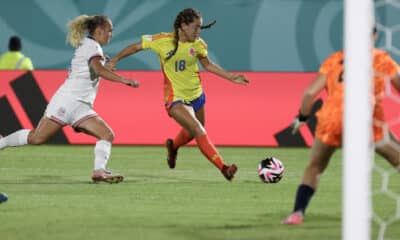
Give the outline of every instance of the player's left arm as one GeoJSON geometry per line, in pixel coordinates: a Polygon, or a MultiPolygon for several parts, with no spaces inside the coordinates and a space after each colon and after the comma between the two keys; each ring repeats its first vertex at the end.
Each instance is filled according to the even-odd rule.
{"type": "Polygon", "coordinates": [[[322,73],[318,73],[318,74],[308,87],[305,90],[303,94],[300,109],[300,113],[307,116],[311,113],[312,105],[313,107],[314,100],[319,93],[324,89],[326,85],[327,77],[326,75],[322,73]]]}
{"type": "Polygon", "coordinates": [[[203,56],[205,57],[199,57],[199,61],[205,70],[209,72],[213,73],[221,77],[231,81],[239,84],[246,85],[250,82],[249,81],[244,75],[240,74],[232,74],[228,72],[216,64],[211,61],[207,56],[203,56]]]}
{"type": "Polygon", "coordinates": [[[126,57],[134,54],[143,50],[142,43],[143,42],[136,42],[138,43],[134,43],[128,46],[122,50],[116,55],[111,59],[108,61],[107,66],[111,69],[115,69],[117,62],[126,57]]]}
{"type": "Polygon", "coordinates": [[[102,58],[101,56],[97,56],[90,59],[90,60],[89,64],[92,70],[99,76],[110,81],[118,82],[135,88],[139,87],[139,83],[137,80],[129,79],[123,77],[104,66],[103,67],[102,61],[101,63],[102,58]]]}

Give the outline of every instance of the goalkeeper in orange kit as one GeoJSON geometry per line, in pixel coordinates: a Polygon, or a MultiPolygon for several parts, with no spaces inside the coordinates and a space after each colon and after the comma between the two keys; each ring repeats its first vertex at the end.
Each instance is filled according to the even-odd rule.
{"type": "MultiPolygon", "coordinates": [[[[314,142],[312,147],[310,160],[304,172],[301,183],[298,187],[293,212],[281,223],[291,225],[297,225],[302,224],[306,209],[317,187],[320,175],[322,174],[328,165],[331,157],[337,148],[341,146],[343,125],[342,119],[343,113],[343,107],[344,81],[343,77],[344,67],[344,51],[338,51],[327,58],[321,66],[318,74],[314,80],[306,89],[303,96],[299,112],[292,125],[293,129],[292,134],[296,133],[299,129],[307,120],[315,97],[322,91],[326,89],[328,96],[320,110],[316,113],[317,123],[314,142]]],[[[386,79],[390,79],[395,88],[400,92],[400,78],[399,67],[395,61],[385,51],[375,48],[372,51],[373,58],[374,84],[374,97],[373,116],[374,122],[384,122],[384,115],[381,101],[384,94],[386,79]]],[[[376,152],[382,156],[395,168],[400,169],[400,155],[397,146],[397,142],[392,134],[384,130],[382,126],[373,125],[373,139],[376,144],[375,148],[376,152]]],[[[378,31],[374,28],[373,38],[376,40],[378,31]]]]}

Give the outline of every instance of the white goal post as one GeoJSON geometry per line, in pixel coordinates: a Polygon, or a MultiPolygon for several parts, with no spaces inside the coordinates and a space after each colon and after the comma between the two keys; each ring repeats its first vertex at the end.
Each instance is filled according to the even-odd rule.
{"type": "Polygon", "coordinates": [[[352,0],[345,0],[344,11],[344,31],[345,69],[344,126],[343,163],[343,180],[342,239],[347,240],[369,240],[371,236],[371,177],[370,179],[372,162],[370,149],[371,145],[372,110],[369,98],[372,86],[371,82],[372,76],[372,30],[374,18],[373,15],[373,0],[367,0],[360,1],[352,0]]]}

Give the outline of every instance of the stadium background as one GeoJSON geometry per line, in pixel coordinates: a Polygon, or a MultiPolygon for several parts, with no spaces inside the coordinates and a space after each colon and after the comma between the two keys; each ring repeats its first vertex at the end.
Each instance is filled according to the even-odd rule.
{"type": "MultiPolygon", "coordinates": [[[[315,124],[314,119],[296,136],[290,136],[288,126],[296,113],[303,89],[311,81],[321,62],[330,53],[342,48],[343,3],[339,0],[323,1],[305,0],[301,1],[281,0],[226,0],[214,1],[160,0],[156,1],[100,0],[96,1],[4,0],[0,9],[0,52],[6,51],[9,36],[16,34],[23,39],[23,52],[32,59],[37,70],[32,73],[5,71],[0,73],[0,133],[5,135],[22,127],[29,128],[35,126],[52,94],[65,78],[73,50],[65,44],[66,22],[81,14],[106,14],[114,21],[114,33],[110,45],[104,47],[104,52],[111,56],[129,44],[139,40],[141,35],[171,30],[174,17],[184,7],[194,7],[201,11],[205,22],[216,19],[218,25],[201,33],[208,44],[210,57],[217,63],[228,70],[247,73],[252,83],[247,87],[234,85],[203,72],[205,90],[209,101],[207,105],[207,129],[214,142],[219,145],[273,146],[299,146],[310,145],[315,124]]],[[[121,73],[137,78],[142,84],[141,88],[134,90],[103,81],[95,107],[97,111],[112,127],[116,133],[115,144],[162,144],[165,138],[175,134],[179,127],[166,114],[162,105],[162,79],[156,54],[143,52],[120,62],[119,67],[121,73]]],[[[400,6],[396,1],[376,1],[376,13],[380,37],[378,46],[388,50],[395,59],[399,61],[400,44],[398,27],[400,6]]],[[[66,128],[51,141],[61,143],[93,143],[94,139],[73,133],[72,129],[66,128]]],[[[317,102],[316,108],[321,104],[317,102]]]]}

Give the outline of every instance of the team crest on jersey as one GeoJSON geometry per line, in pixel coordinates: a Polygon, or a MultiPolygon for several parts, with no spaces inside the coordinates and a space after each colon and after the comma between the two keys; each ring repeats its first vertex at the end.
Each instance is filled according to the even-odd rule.
{"type": "Polygon", "coordinates": [[[196,54],[196,52],[194,48],[189,48],[189,55],[194,57],[196,54]]]}
{"type": "Polygon", "coordinates": [[[148,41],[152,41],[152,35],[144,35],[144,38],[148,41]]]}
{"type": "Polygon", "coordinates": [[[174,50],[170,50],[167,54],[167,57],[169,57],[173,54],[174,50]]]}

